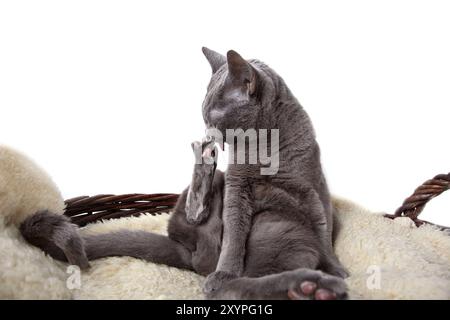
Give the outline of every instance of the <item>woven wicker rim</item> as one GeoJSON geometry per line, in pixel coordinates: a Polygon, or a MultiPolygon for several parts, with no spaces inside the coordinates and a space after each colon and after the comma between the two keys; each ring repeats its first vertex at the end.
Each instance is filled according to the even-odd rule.
{"type": "Polygon", "coordinates": [[[174,207],[177,201],[179,194],[160,193],[162,194],[133,194],[115,195],[107,194],[92,196],[83,196],[70,199],[65,201],[66,206],[65,215],[69,217],[73,223],[81,226],[98,221],[124,217],[137,216],[146,213],[154,215],[165,213],[169,213],[174,207]]]}
{"type": "MultiPolygon", "coordinates": [[[[145,213],[156,215],[166,213],[170,213],[175,206],[179,196],[178,194],[164,193],[158,194],[134,194],[114,195],[108,194],[92,196],[83,196],[65,200],[66,206],[65,215],[69,217],[73,223],[81,226],[98,221],[124,217],[137,216],[145,213]]],[[[384,216],[388,218],[393,219],[400,217],[408,217],[418,226],[425,224],[435,225],[441,229],[450,229],[450,227],[440,226],[427,221],[418,219],[418,217],[428,202],[450,188],[450,173],[438,175],[431,179],[426,181],[413,192],[393,214],[385,214],[384,216]]]]}
{"type": "Polygon", "coordinates": [[[393,219],[400,217],[408,217],[418,226],[425,224],[429,224],[434,225],[443,230],[450,230],[450,227],[441,226],[427,221],[418,219],[419,216],[428,202],[432,199],[443,193],[445,191],[450,189],[450,173],[446,174],[441,174],[437,175],[433,178],[426,181],[416,188],[412,195],[405,199],[402,205],[391,215],[386,213],[385,217],[393,219]]]}

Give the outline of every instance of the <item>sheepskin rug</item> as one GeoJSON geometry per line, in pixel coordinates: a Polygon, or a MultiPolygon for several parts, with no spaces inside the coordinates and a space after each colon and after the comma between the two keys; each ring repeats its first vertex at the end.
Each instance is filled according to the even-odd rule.
{"type": "MultiPolygon", "coordinates": [[[[0,146],[0,298],[5,299],[203,299],[201,288],[204,278],[191,272],[127,257],[113,257],[93,261],[91,269],[82,272],[63,263],[55,261],[38,249],[27,244],[21,236],[17,228],[21,221],[38,209],[51,209],[55,212],[63,212],[63,202],[57,187],[46,174],[29,159],[11,149],[0,146]]],[[[450,299],[450,236],[430,226],[415,227],[407,217],[392,221],[346,200],[335,198],[333,203],[337,209],[337,219],[339,230],[335,243],[336,253],[352,275],[347,280],[351,299],[450,299]]],[[[145,214],[141,216],[98,222],[81,229],[82,233],[99,234],[123,228],[141,230],[165,234],[169,214],[154,216],[145,214]]]]}
{"type": "Polygon", "coordinates": [[[67,299],[72,297],[72,293],[67,290],[65,267],[62,263],[53,261],[40,250],[28,244],[19,233],[18,226],[29,216],[39,210],[49,209],[53,212],[63,214],[65,205],[59,190],[48,175],[28,157],[6,146],[0,146],[0,298],[45,299],[67,299]]]}

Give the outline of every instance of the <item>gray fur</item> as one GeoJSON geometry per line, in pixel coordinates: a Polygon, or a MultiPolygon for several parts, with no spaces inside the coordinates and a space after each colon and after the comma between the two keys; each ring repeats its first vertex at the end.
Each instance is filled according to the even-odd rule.
{"type": "Polygon", "coordinates": [[[20,226],[21,233],[28,242],[40,248],[58,260],[68,261],[70,264],[77,265],[82,269],[89,269],[89,263],[85,253],[84,244],[83,240],[78,233],[77,226],[71,223],[67,217],[46,211],[40,211],[26,219],[20,226]]]}
{"type": "MultiPolygon", "coordinates": [[[[214,299],[218,299],[253,300],[258,299],[283,300],[287,298],[286,294],[288,291],[295,290],[303,283],[309,281],[317,284],[317,290],[323,289],[332,292],[336,295],[336,299],[347,299],[347,289],[344,281],[340,278],[329,275],[317,270],[302,268],[299,269],[273,274],[266,275],[261,277],[250,277],[246,276],[238,278],[229,277],[222,280],[224,288],[219,291],[211,291],[209,298],[214,299]]],[[[302,299],[309,299],[309,296],[303,296],[302,299]]]]}
{"type": "Polygon", "coordinates": [[[164,264],[180,268],[192,270],[191,257],[191,252],[179,243],[165,236],[142,231],[121,230],[105,234],[84,236],[87,256],[90,260],[112,256],[129,256],[157,263],[164,264]]]}
{"type": "Polygon", "coordinates": [[[217,163],[217,149],[214,145],[214,141],[211,137],[207,137],[203,142],[192,142],[192,148],[196,158],[196,162],[193,173],[192,181],[189,187],[185,207],[187,220],[193,224],[197,224],[207,219],[209,212],[209,207],[212,202],[211,199],[212,195],[211,190],[217,163]]]}
{"type": "MultiPolygon", "coordinates": [[[[209,49],[202,49],[211,65],[213,73],[203,105],[203,117],[207,128],[217,128],[225,134],[225,129],[279,129],[280,142],[279,155],[279,170],[274,176],[260,175],[261,164],[229,164],[225,175],[210,164],[195,164],[191,185],[181,194],[168,226],[168,237],[140,231],[120,231],[107,234],[83,237],[87,255],[90,260],[108,256],[125,255],[192,270],[208,277],[204,289],[207,297],[214,299],[285,299],[289,297],[322,298],[325,291],[327,297],[346,298],[346,287],[343,279],[347,274],[334,254],[332,247],[333,218],[330,196],[320,163],[320,152],[310,120],[306,113],[280,77],[268,66],[257,60],[246,61],[233,50],[228,53],[227,58],[209,49]],[[306,283],[313,283],[315,289],[308,293],[301,286],[306,283]]],[[[210,144],[194,143],[194,151],[199,148],[211,148],[210,144]]]]}
{"type": "MultiPolygon", "coordinates": [[[[279,168],[277,174],[270,176],[259,175],[260,164],[242,164],[230,163],[226,173],[223,220],[224,226],[222,248],[217,268],[219,277],[214,273],[208,276],[206,287],[213,291],[223,286],[223,273],[239,277],[245,273],[245,261],[249,259],[250,247],[246,240],[263,233],[261,249],[267,246],[286,253],[289,260],[277,265],[288,264],[290,269],[305,268],[315,269],[322,267],[329,273],[340,276],[346,276],[346,272],[334,254],[332,248],[332,210],[329,192],[320,162],[320,152],[309,117],[279,75],[265,64],[257,60],[246,61],[234,51],[229,51],[227,55],[227,63],[218,69],[212,76],[203,105],[203,117],[207,126],[219,129],[225,137],[225,129],[279,129],[279,168]],[[298,239],[292,249],[282,245],[285,239],[298,239]],[[264,241],[272,234],[279,235],[272,242],[264,241]],[[269,223],[259,222],[268,219],[269,223]]],[[[269,259],[262,254],[255,259],[269,259]]]]}
{"type": "Polygon", "coordinates": [[[212,73],[214,74],[220,67],[226,63],[226,58],[222,55],[208,48],[204,47],[203,46],[202,50],[205,56],[209,62],[212,69],[212,73]]]}

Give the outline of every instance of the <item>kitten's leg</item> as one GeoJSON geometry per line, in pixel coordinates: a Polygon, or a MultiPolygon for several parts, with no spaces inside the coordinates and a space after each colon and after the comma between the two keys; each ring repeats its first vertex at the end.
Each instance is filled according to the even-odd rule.
{"type": "Polygon", "coordinates": [[[191,270],[191,253],[180,244],[164,236],[142,231],[131,231],[125,230],[105,234],[80,236],[75,225],[71,224],[67,217],[46,212],[40,212],[25,220],[20,226],[20,230],[25,239],[32,244],[38,247],[55,259],[62,261],[67,261],[84,269],[89,267],[89,260],[112,256],[129,256],[144,259],[148,261],[191,270]]]}
{"type": "Polygon", "coordinates": [[[71,264],[78,265],[81,269],[85,269],[89,267],[88,260],[86,256],[82,239],[78,232],[77,226],[71,223],[69,219],[65,216],[51,213],[47,211],[40,211],[28,218],[20,225],[20,230],[24,238],[30,243],[40,248],[51,256],[58,260],[67,261],[71,264]]]}
{"type": "Polygon", "coordinates": [[[165,236],[148,232],[142,231],[119,230],[114,232],[103,234],[82,236],[85,242],[85,246],[88,259],[91,260],[113,256],[128,256],[145,260],[150,262],[168,265],[174,267],[192,270],[191,256],[191,252],[179,243],[165,236]]]}
{"type": "Polygon", "coordinates": [[[212,299],[290,299],[296,300],[301,299],[330,300],[347,298],[347,290],[346,285],[343,279],[315,270],[304,268],[256,278],[243,277],[239,278],[228,278],[220,288],[207,294],[207,298],[212,299]]]}
{"type": "Polygon", "coordinates": [[[213,183],[217,162],[218,151],[214,144],[214,140],[211,138],[205,138],[202,143],[196,141],[191,144],[196,160],[194,167],[191,184],[189,186],[185,208],[187,221],[192,224],[199,224],[206,220],[209,216],[210,210],[210,206],[213,196],[213,183]]]}

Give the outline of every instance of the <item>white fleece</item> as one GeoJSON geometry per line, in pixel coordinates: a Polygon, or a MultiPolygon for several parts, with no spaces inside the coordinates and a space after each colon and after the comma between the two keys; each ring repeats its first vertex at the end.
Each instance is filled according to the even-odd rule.
{"type": "Polygon", "coordinates": [[[17,226],[29,216],[33,214],[37,211],[46,209],[56,213],[63,214],[65,206],[59,190],[49,176],[37,165],[33,161],[23,154],[6,146],[0,145],[0,216],[7,225],[12,224],[17,226]]]}
{"type": "MultiPolygon", "coordinates": [[[[17,224],[38,209],[62,210],[63,203],[58,191],[49,178],[26,158],[2,147],[0,153],[0,185],[0,298],[93,299],[202,299],[201,286],[204,278],[191,272],[128,257],[105,258],[92,262],[92,268],[81,274],[81,288],[71,290],[67,288],[66,283],[71,274],[66,274],[67,265],[55,261],[24,241],[17,230],[17,224]]],[[[393,221],[371,212],[349,201],[335,198],[334,203],[340,228],[335,244],[335,249],[341,261],[349,270],[351,275],[347,280],[351,299],[450,299],[450,236],[430,226],[415,227],[408,218],[403,218],[393,221]]],[[[97,234],[123,228],[144,230],[165,234],[169,215],[154,216],[145,214],[138,217],[123,218],[92,224],[82,229],[83,233],[97,234]]]]}
{"type": "Polygon", "coordinates": [[[17,229],[20,223],[37,211],[46,209],[61,215],[64,211],[64,202],[57,187],[45,172],[26,156],[8,147],[0,145],[0,298],[13,299],[17,298],[28,299],[52,299],[71,298],[71,293],[66,287],[66,274],[60,263],[56,263],[37,248],[29,245],[22,237],[17,229]]]}

